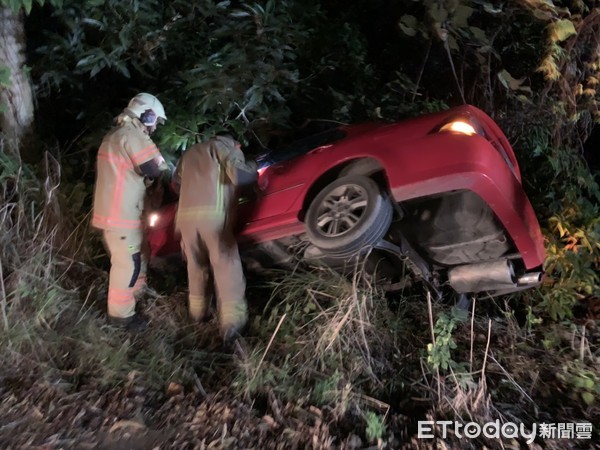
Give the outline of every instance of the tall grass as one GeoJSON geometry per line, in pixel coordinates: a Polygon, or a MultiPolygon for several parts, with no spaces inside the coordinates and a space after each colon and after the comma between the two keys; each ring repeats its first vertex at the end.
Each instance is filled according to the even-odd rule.
{"type": "Polygon", "coordinates": [[[71,241],[67,233],[72,231],[71,224],[61,214],[59,193],[60,181],[60,166],[47,154],[45,160],[46,179],[39,181],[31,167],[23,164],[17,154],[11,154],[5,149],[0,155],[0,191],[2,195],[0,211],[0,256],[0,272],[2,280],[0,296],[2,315],[2,356],[7,363],[17,363],[14,359],[25,353],[37,354],[51,359],[50,345],[43,345],[43,340],[36,339],[36,333],[44,333],[57,327],[74,313],[72,305],[77,295],[63,279],[70,264],[56,251],[60,247],[67,252],[71,241]]]}
{"type": "MultiPolygon", "coordinates": [[[[148,332],[142,339],[135,339],[105,324],[104,314],[108,274],[94,264],[94,255],[103,253],[100,247],[98,235],[90,230],[87,210],[74,209],[74,197],[82,197],[81,186],[63,185],[60,163],[47,151],[37,168],[24,164],[18,155],[5,149],[0,155],[0,376],[29,375],[84,377],[92,376],[101,383],[116,384],[125,382],[128,372],[142,369],[151,380],[162,383],[170,377],[185,378],[185,359],[173,352],[176,327],[148,332]]],[[[154,308],[153,313],[160,316],[160,308],[154,308]]]]}
{"type": "Polygon", "coordinates": [[[404,317],[391,311],[386,296],[357,271],[355,276],[347,278],[329,269],[320,267],[273,274],[262,288],[270,293],[271,298],[261,315],[256,317],[252,327],[253,332],[247,342],[252,351],[240,361],[240,369],[234,385],[246,400],[265,399],[273,411],[277,410],[275,399],[325,411],[331,419],[343,423],[350,420],[364,423],[365,429],[370,428],[373,441],[379,437],[377,430],[383,430],[385,418],[390,409],[388,400],[397,381],[402,379],[402,369],[394,331],[401,328],[404,317]]]}

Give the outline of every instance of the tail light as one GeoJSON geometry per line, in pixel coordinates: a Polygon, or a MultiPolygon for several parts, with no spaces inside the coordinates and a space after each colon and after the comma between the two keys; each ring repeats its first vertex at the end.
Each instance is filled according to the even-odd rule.
{"type": "Polygon", "coordinates": [[[486,139],[499,153],[515,176],[519,179],[521,178],[515,168],[515,164],[509,156],[506,150],[494,133],[487,133],[477,119],[477,118],[470,114],[465,114],[453,118],[447,121],[440,126],[433,130],[433,132],[447,132],[463,134],[469,136],[478,135],[486,139]]]}
{"type": "Polygon", "coordinates": [[[468,135],[472,135],[479,134],[474,126],[469,122],[465,120],[456,120],[448,123],[442,126],[439,131],[449,131],[463,134],[468,135]]]}

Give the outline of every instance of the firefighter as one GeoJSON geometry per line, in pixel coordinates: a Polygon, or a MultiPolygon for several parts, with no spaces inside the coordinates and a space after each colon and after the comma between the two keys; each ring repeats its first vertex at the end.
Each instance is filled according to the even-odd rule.
{"type": "Polygon", "coordinates": [[[104,243],[111,260],[109,279],[107,310],[109,324],[125,328],[132,331],[139,331],[147,327],[148,321],[135,312],[136,295],[145,285],[147,263],[143,250],[143,226],[142,215],[146,186],[168,169],[167,164],[150,136],[156,129],[157,125],[165,122],[167,118],[162,104],[155,96],[147,93],[140,93],[131,99],[128,105],[116,119],[116,125],[105,136],[100,146],[97,156],[97,168],[93,207],[92,226],[102,230],[104,243]]]}
{"type": "Polygon", "coordinates": [[[238,188],[252,184],[257,180],[256,163],[246,162],[239,143],[229,135],[213,137],[205,142],[194,145],[185,152],[179,161],[173,176],[172,184],[175,191],[179,193],[179,203],[176,219],[176,229],[181,235],[181,245],[187,264],[189,290],[188,305],[190,317],[196,323],[206,318],[211,300],[208,283],[212,268],[221,335],[225,342],[239,336],[245,327],[248,317],[245,289],[246,284],[234,231],[238,188]]]}

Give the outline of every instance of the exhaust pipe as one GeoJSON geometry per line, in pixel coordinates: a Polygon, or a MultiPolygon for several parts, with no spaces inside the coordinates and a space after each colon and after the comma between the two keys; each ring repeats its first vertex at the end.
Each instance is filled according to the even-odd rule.
{"type": "MultiPolygon", "coordinates": [[[[514,267],[510,260],[504,259],[503,260],[465,265],[450,269],[448,273],[449,283],[454,290],[458,293],[473,293],[485,291],[504,290],[517,287],[518,280],[515,274],[514,267]]],[[[529,283],[529,278],[522,280],[529,283]]]]}
{"type": "Polygon", "coordinates": [[[517,282],[517,286],[522,287],[532,287],[541,284],[543,276],[543,272],[530,272],[532,273],[527,273],[518,278],[517,282]]]}

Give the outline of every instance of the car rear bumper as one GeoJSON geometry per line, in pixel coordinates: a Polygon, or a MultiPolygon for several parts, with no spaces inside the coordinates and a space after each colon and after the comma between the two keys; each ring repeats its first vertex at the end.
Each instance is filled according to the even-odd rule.
{"type": "Polygon", "coordinates": [[[388,152],[383,162],[387,173],[392,195],[397,202],[457,190],[470,190],[482,198],[490,207],[509,234],[518,250],[527,269],[534,269],[543,265],[545,257],[544,241],[536,215],[520,183],[497,150],[486,140],[479,136],[469,136],[445,133],[439,133],[415,142],[410,160],[403,154],[396,155],[388,152]]]}

